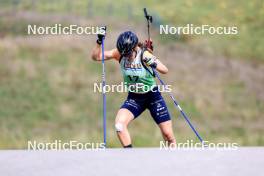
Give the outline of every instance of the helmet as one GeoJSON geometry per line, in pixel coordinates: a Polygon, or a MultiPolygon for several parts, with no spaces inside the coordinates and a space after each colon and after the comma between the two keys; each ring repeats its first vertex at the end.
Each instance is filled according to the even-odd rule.
{"type": "Polygon", "coordinates": [[[116,46],[121,55],[130,55],[132,53],[132,49],[135,48],[138,43],[138,37],[134,33],[130,31],[126,31],[126,32],[121,33],[118,38],[117,41],[116,46]]]}

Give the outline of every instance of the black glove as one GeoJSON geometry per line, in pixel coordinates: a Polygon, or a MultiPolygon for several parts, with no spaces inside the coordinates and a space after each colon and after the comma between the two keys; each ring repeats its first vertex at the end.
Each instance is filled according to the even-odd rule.
{"type": "Polygon", "coordinates": [[[100,27],[100,28],[97,35],[98,38],[96,42],[97,42],[97,44],[101,45],[102,44],[102,40],[105,38],[106,32],[106,26],[104,26],[100,27]]]}

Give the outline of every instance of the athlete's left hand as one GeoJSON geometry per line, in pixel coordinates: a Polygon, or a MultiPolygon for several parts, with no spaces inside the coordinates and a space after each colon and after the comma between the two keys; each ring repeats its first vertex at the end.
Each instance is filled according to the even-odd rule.
{"type": "Polygon", "coordinates": [[[147,50],[150,50],[152,53],[154,48],[153,46],[153,42],[150,38],[150,40],[145,40],[145,44],[144,42],[145,46],[149,49],[147,50]]]}

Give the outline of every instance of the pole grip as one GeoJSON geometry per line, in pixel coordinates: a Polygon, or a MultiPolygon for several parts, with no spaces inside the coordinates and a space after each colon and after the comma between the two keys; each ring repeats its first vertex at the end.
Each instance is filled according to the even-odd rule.
{"type": "Polygon", "coordinates": [[[145,17],[146,17],[148,21],[148,16],[146,8],[142,9],[144,10],[145,17]]]}

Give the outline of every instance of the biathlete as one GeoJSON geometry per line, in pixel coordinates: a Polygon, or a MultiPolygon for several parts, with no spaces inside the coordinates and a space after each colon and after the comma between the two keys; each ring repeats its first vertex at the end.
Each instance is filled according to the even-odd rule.
{"type": "MultiPolygon", "coordinates": [[[[129,92],[127,98],[116,114],[115,127],[119,139],[124,148],[132,148],[132,143],[131,138],[127,127],[131,121],[137,118],[141,113],[147,109],[149,110],[151,115],[161,131],[163,138],[170,145],[176,143],[172,127],[172,122],[166,104],[157,87],[154,74],[152,68],[155,68],[159,72],[163,74],[168,73],[168,68],[158,59],[153,55],[149,49],[145,49],[139,41],[137,35],[129,30],[120,34],[116,43],[116,48],[104,52],[105,60],[114,60],[118,62],[120,66],[124,81],[124,83],[128,88],[129,92]]],[[[101,48],[102,40],[105,36],[105,32],[106,28],[103,28],[103,32],[98,35],[97,43],[92,52],[92,59],[96,61],[101,61],[102,55],[101,48]]]]}

